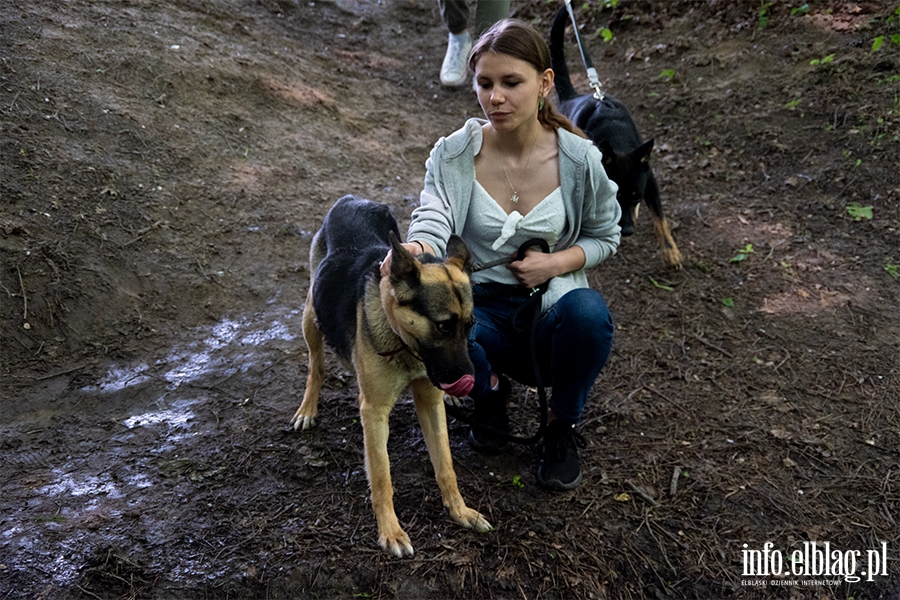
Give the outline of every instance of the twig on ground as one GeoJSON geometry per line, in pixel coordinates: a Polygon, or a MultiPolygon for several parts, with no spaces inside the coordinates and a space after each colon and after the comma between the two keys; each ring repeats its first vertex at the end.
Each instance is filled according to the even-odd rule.
{"type": "Polygon", "coordinates": [[[133,243],[138,241],[144,237],[148,233],[152,230],[157,228],[164,224],[164,221],[160,220],[151,225],[142,229],[138,231],[136,236],[129,241],[122,244],[122,247],[126,247],[133,243]]]}
{"type": "Polygon", "coordinates": [[[665,395],[651,387],[647,386],[643,386],[643,390],[644,389],[656,394],[662,398],[667,401],[680,410],[684,411],[687,410],[673,400],[669,398],[665,395]]]}
{"type": "Polygon", "coordinates": [[[102,600],[102,598],[93,593],[77,584],[74,586],[76,587],[82,592],[94,598],[97,598],[97,600],[102,600]]]}
{"type": "Polygon", "coordinates": [[[670,482],[670,486],[669,493],[670,491],[670,496],[674,497],[677,492],[678,482],[681,472],[681,467],[676,466],[673,471],[672,477],[670,482]]]}
{"type": "Polygon", "coordinates": [[[16,265],[16,269],[22,292],[24,308],[23,316],[23,320],[27,321],[28,317],[27,295],[20,269],[16,265]]]}
{"type": "Polygon", "coordinates": [[[645,510],[644,514],[645,522],[647,526],[647,531],[656,543],[661,553],[663,558],[676,577],[678,576],[678,572],[672,564],[669,559],[665,548],[659,539],[653,531],[653,526],[649,520],[649,511],[645,510]]]}
{"type": "Polygon", "coordinates": [[[701,223],[706,227],[711,227],[711,226],[701,215],[699,207],[698,207],[696,211],[696,213],[701,223]]]}
{"type": "Polygon", "coordinates": [[[71,368],[61,371],[50,373],[37,377],[32,378],[38,381],[41,381],[54,378],[63,375],[68,374],[81,369],[84,368],[85,364],[81,364],[71,368]]]}
{"type": "Polygon", "coordinates": [[[710,342],[695,334],[691,334],[691,336],[708,347],[712,349],[716,350],[728,357],[733,359],[734,355],[722,348],[710,342]]]}
{"type": "Polygon", "coordinates": [[[661,505],[648,494],[644,490],[633,483],[629,481],[628,485],[634,493],[640,497],[649,504],[654,507],[658,507],[661,505]]]}

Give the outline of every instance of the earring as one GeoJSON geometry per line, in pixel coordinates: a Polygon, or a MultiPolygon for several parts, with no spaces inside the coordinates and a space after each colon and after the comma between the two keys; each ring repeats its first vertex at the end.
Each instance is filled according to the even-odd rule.
{"type": "Polygon", "coordinates": [[[538,104],[539,111],[543,110],[545,102],[544,99],[544,97],[540,97],[539,102],[539,106],[538,104]]]}

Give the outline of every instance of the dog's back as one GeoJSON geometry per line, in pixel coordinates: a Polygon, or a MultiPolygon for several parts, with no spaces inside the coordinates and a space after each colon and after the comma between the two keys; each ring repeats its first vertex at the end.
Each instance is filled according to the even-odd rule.
{"type": "Polygon", "coordinates": [[[365,288],[370,279],[378,276],[378,266],[389,250],[389,235],[392,231],[399,237],[397,222],[386,205],[346,195],[338,200],[329,212],[314,239],[310,253],[310,269],[314,271],[312,297],[319,327],[327,342],[343,360],[350,360],[356,329],[356,313],[358,304],[365,294],[365,288]],[[347,287],[354,287],[355,293],[349,294],[347,287]]]}

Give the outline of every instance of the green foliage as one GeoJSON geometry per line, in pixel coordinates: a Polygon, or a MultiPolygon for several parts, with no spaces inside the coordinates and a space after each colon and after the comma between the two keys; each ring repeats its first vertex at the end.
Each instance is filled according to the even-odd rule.
{"type": "Polygon", "coordinates": [[[597,35],[602,38],[604,42],[608,43],[613,42],[614,36],[611,30],[607,28],[601,28],[597,30],[597,35]]]}
{"type": "Polygon", "coordinates": [[[849,202],[846,207],[847,214],[855,221],[859,221],[863,219],[871,220],[873,217],[873,206],[862,206],[857,202],[849,202]]]}
{"type": "Polygon", "coordinates": [[[890,275],[895,278],[900,278],[900,264],[895,264],[889,263],[884,265],[884,270],[890,275]]]}
{"type": "Polygon", "coordinates": [[[754,252],[752,244],[748,243],[743,249],[739,250],[737,254],[728,261],[732,262],[741,262],[747,259],[749,255],[754,252]]]}
{"type": "Polygon", "coordinates": [[[834,53],[826,56],[821,59],[814,59],[810,61],[810,65],[816,66],[817,65],[824,65],[833,62],[835,57],[834,53]]]}
{"type": "Polygon", "coordinates": [[[674,288],[670,286],[662,284],[656,281],[652,276],[648,276],[649,279],[654,286],[661,289],[668,291],[674,291],[674,288]]]}
{"type": "MultiPolygon", "coordinates": [[[[880,35],[873,39],[872,48],[872,52],[876,52],[881,49],[885,40],[885,35],[880,35]]],[[[900,20],[900,5],[899,3],[892,15],[886,19],[886,23],[890,25],[895,22],[900,20]]],[[[893,33],[889,38],[892,43],[900,45],[900,33],[893,33]]]]}
{"type": "Polygon", "coordinates": [[[57,514],[52,516],[46,517],[40,516],[33,519],[38,522],[44,522],[63,523],[67,520],[65,516],[57,514]]]}
{"type": "Polygon", "coordinates": [[[769,9],[775,2],[767,2],[761,1],[760,7],[757,13],[758,23],[758,28],[763,29],[768,26],[769,20],[769,9]]]}
{"type": "Polygon", "coordinates": [[[722,304],[727,307],[732,308],[736,305],[733,299],[729,297],[726,297],[721,300],[722,304]]]}
{"type": "Polygon", "coordinates": [[[808,14],[810,10],[808,2],[802,5],[791,9],[791,16],[803,15],[808,14]]]}
{"type": "Polygon", "coordinates": [[[674,79],[675,75],[675,71],[672,69],[664,69],[657,77],[658,79],[662,79],[668,82],[670,82],[674,79]]]}
{"type": "Polygon", "coordinates": [[[898,3],[898,4],[892,16],[891,16],[887,19],[887,23],[892,23],[892,22],[900,20],[900,3],[898,3]]]}
{"type": "Polygon", "coordinates": [[[784,106],[790,110],[793,110],[797,108],[801,101],[802,100],[798,98],[787,103],[787,104],[784,106]]]}

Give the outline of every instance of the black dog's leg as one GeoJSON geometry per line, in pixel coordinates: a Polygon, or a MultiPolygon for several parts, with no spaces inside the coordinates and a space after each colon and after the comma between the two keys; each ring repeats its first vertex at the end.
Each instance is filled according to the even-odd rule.
{"type": "Polygon", "coordinates": [[[682,259],[681,254],[671,234],[668,221],[663,213],[658,186],[651,172],[648,177],[644,195],[644,199],[653,214],[654,230],[660,246],[664,262],[669,267],[678,270],[682,269],[682,259]]]}

